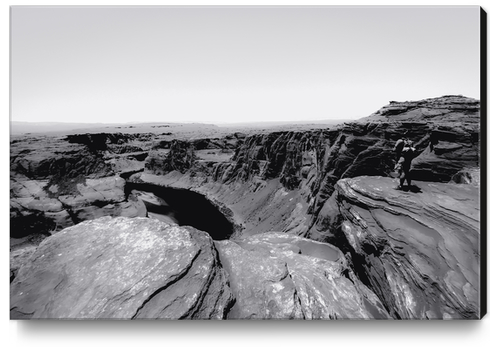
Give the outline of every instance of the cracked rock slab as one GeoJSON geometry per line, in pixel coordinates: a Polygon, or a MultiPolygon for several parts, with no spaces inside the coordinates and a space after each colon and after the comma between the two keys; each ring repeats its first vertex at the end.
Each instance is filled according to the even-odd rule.
{"type": "Polygon", "coordinates": [[[186,318],[219,319],[225,318],[226,313],[233,300],[228,283],[227,275],[220,266],[212,240],[207,234],[190,227],[171,226],[160,221],[144,218],[104,217],[67,228],[43,241],[32,255],[29,263],[21,267],[11,286],[11,319],[181,319],[186,318]]]}
{"type": "Polygon", "coordinates": [[[230,284],[237,302],[230,312],[229,318],[238,319],[371,319],[375,318],[386,319],[390,318],[379,299],[353,275],[349,273],[344,256],[336,247],[296,236],[275,232],[252,236],[240,241],[217,241],[216,244],[224,267],[230,275],[230,284]]]}

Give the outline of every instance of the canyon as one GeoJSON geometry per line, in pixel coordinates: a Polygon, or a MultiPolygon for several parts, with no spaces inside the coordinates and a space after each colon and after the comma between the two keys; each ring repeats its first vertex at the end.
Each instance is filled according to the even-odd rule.
{"type": "Polygon", "coordinates": [[[481,291],[482,255],[480,221],[480,101],[455,95],[416,101],[392,102],[366,118],[333,126],[318,125],[299,129],[221,129],[211,126],[153,125],[152,132],[138,132],[137,128],[66,134],[30,134],[11,137],[10,178],[10,243],[11,319],[442,319],[481,319],[481,291]],[[394,169],[396,158],[393,147],[400,137],[412,140],[417,153],[412,163],[413,189],[400,191],[394,169]]]}

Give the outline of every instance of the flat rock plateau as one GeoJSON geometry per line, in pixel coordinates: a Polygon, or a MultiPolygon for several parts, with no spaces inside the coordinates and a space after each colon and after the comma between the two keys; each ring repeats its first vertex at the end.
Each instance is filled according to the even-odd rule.
{"type": "Polygon", "coordinates": [[[462,96],[444,96],[425,100],[390,103],[366,118],[334,125],[320,124],[283,125],[269,128],[248,127],[225,128],[210,125],[151,123],[40,133],[13,133],[10,140],[10,319],[436,319],[481,319],[480,154],[480,101],[462,96]],[[412,189],[397,189],[395,142],[403,136],[412,140],[417,153],[412,165],[412,189]]]}

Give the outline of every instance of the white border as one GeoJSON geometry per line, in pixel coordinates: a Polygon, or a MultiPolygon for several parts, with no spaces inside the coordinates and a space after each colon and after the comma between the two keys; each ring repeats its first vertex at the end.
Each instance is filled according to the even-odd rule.
{"type": "MultiPolygon", "coordinates": [[[[171,321],[119,322],[110,321],[84,322],[43,321],[35,322],[9,321],[8,315],[9,303],[9,293],[6,279],[8,271],[8,258],[7,241],[5,244],[2,260],[5,284],[2,288],[1,327],[8,330],[8,346],[93,346],[106,345],[110,346],[165,345],[187,346],[192,344],[202,346],[253,346],[258,345],[313,346],[336,345],[349,346],[353,345],[378,346],[387,344],[399,346],[435,345],[454,346],[480,346],[487,345],[490,337],[490,320],[488,316],[481,321],[440,321],[430,322],[412,321],[390,322],[368,321],[342,321],[338,322],[320,321],[309,322],[247,321],[210,322],[204,321],[180,322],[171,321]]],[[[5,4],[1,7],[2,79],[2,93],[4,116],[0,129],[4,145],[1,152],[4,165],[1,178],[2,202],[1,210],[5,219],[3,228],[5,236],[8,232],[7,206],[9,142],[8,110],[9,100],[9,6],[5,4]]],[[[400,5],[433,5],[440,6],[481,5],[490,14],[489,1],[480,2],[444,1],[378,1],[374,2],[346,1],[337,3],[322,1],[309,1],[303,5],[381,5],[385,6],[400,5]]],[[[176,5],[225,5],[244,4],[236,1],[218,1],[207,3],[196,1],[181,2],[176,5]]],[[[298,5],[298,3],[271,1],[249,1],[248,5],[298,5]]],[[[46,5],[80,5],[75,1],[52,1],[46,5]]],[[[129,5],[123,1],[104,1],[102,5],[129,5]]],[[[171,3],[159,1],[146,1],[143,5],[166,5],[171,3]]],[[[9,5],[38,5],[37,3],[10,1],[9,5]]],[[[83,5],[101,5],[101,2],[87,1],[83,5]]],[[[5,334],[1,341],[5,341],[5,334]]]]}

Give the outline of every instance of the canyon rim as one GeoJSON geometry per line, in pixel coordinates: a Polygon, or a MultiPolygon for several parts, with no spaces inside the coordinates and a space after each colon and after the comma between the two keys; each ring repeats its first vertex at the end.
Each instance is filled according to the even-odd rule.
{"type": "MultiPolygon", "coordinates": [[[[265,127],[220,127],[207,124],[139,123],[47,132],[13,132],[10,141],[10,319],[478,319],[482,317],[482,274],[481,199],[481,156],[480,101],[459,94],[414,101],[393,101],[365,118],[337,124],[287,124],[265,127]],[[416,151],[412,166],[413,190],[397,190],[395,143],[402,138],[410,138],[416,151]]],[[[12,130],[23,125],[13,122],[12,130]]]]}

